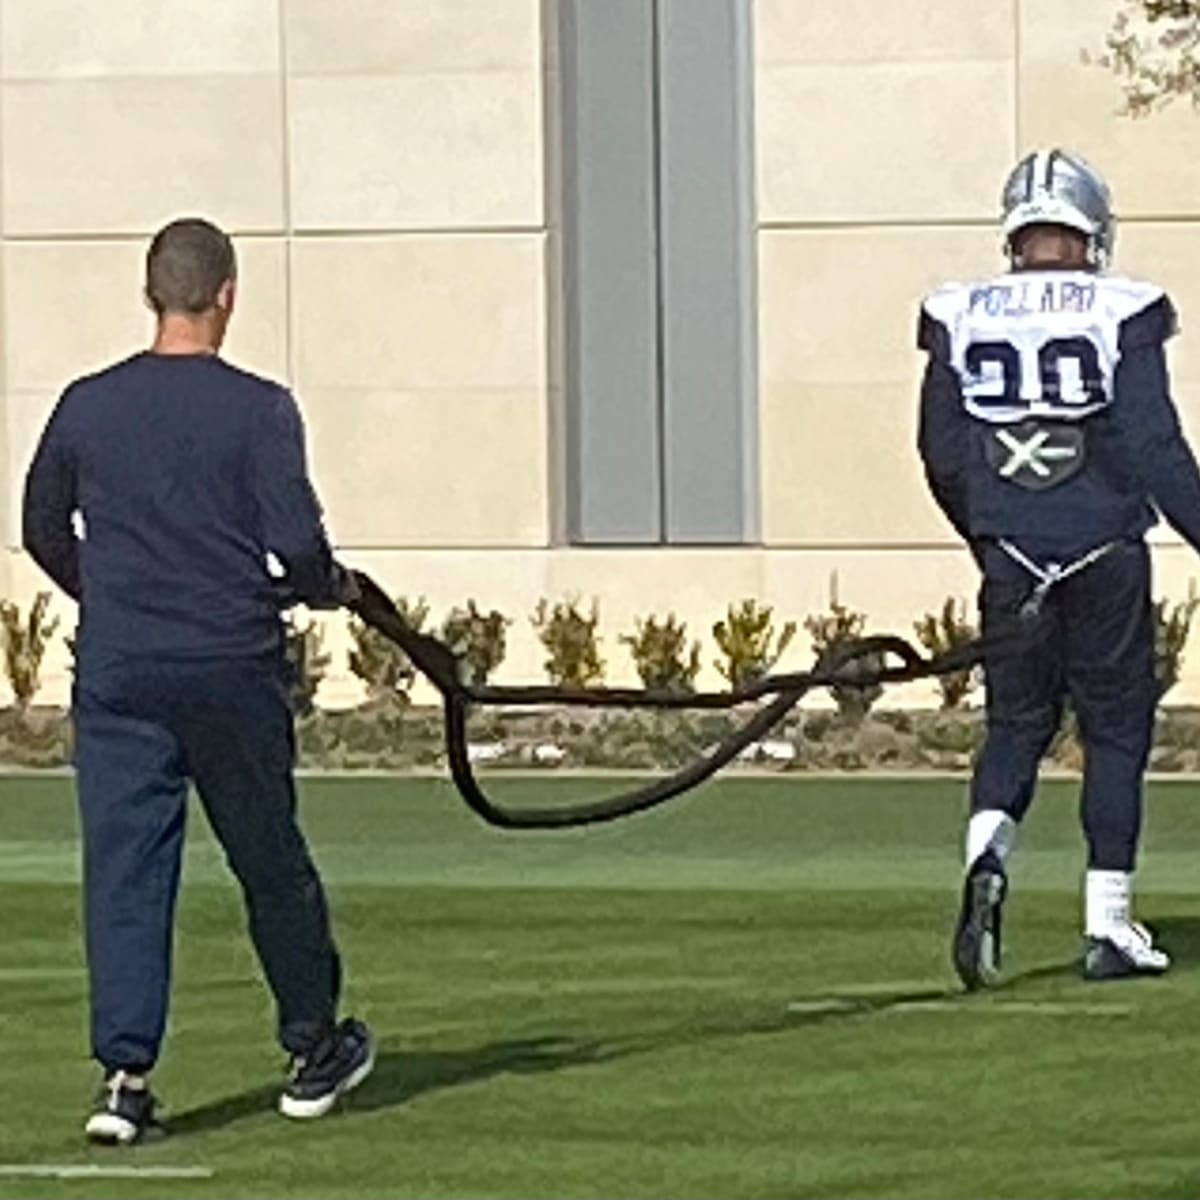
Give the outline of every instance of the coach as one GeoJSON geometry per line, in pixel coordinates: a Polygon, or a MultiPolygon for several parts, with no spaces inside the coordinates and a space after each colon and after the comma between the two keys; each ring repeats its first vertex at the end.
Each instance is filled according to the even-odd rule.
{"type": "Polygon", "coordinates": [[[356,584],[332,557],[307,471],[301,418],[287,389],[233,367],[218,357],[237,291],[235,255],[229,236],[203,220],[174,221],[155,236],[147,253],[145,295],[159,322],[152,348],[67,387],[49,421],[25,481],[23,545],[54,582],[81,605],[73,709],[82,840],[93,1052],[106,1077],[85,1132],[95,1141],[126,1145],[158,1126],[148,1077],[160,1053],[168,1007],[173,919],[179,878],[189,779],[243,889],[251,936],[278,1010],[278,1036],[294,1063],[278,1106],[289,1117],[320,1116],[370,1072],[374,1056],[371,1035],[359,1021],[335,1022],[341,972],[321,883],[296,820],[292,734],[280,609],[296,602],[330,608],[352,600],[356,584]]]}

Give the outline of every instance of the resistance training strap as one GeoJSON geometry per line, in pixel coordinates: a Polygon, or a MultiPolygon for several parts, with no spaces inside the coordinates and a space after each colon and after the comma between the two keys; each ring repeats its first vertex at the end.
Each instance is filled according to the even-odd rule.
{"type": "Polygon", "coordinates": [[[979,638],[940,655],[924,658],[909,642],[895,636],[871,636],[852,640],[823,655],[811,671],[769,675],[729,691],[689,693],[644,689],[603,687],[576,689],[547,686],[475,686],[465,683],[457,655],[441,640],[411,628],[384,591],[367,575],[357,572],[360,597],[350,608],[369,626],[400,647],[442,696],[448,762],[452,779],[466,804],[487,823],[503,829],[546,830],[608,822],[656,807],[707,780],[778,724],[811,689],[836,685],[858,687],[913,681],[970,669],[991,654],[1016,652],[1028,637],[1026,624],[1018,621],[998,633],[979,638]],[[483,793],[468,754],[467,723],[470,708],[543,705],[681,710],[726,710],[757,701],[765,701],[743,723],[695,761],[662,778],[611,797],[552,807],[502,807],[483,793]]]}
{"type": "Polygon", "coordinates": [[[1044,567],[1032,559],[1011,541],[1001,538],[997,543],[1000,549],[1035,578],[1036,585],[1021,607],[1021,615],[1027,618],[1037,616],[1051,588],[1103,558],[1117,545],[1116,541],[1106,542],[1065,565],[1056,561],[1047,562],[1044,567]]]}

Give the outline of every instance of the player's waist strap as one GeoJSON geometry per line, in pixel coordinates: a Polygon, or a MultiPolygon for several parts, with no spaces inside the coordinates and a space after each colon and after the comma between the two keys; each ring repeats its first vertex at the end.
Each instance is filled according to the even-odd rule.
{"type": "Polygon", "coordinates": [[[1037,615],[1048,593],[1055,585],[1085,569],[1101,559],[1119,543],[1115,540],[1105,543],[1069,562],[1048,561],[1043,565],[1032,559],[1009,539],[999,538],[997,544],[1006,555],[1032,575],[1037,582],[1030,595],[1021,606],[1020,614],[1027,617],[1037,615]]]}

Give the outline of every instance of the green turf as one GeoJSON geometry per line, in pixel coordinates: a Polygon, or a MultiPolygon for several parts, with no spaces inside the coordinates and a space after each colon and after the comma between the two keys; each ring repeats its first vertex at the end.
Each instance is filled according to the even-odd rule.
{"type": "MultiPolygon", "coordinates": [[[[200,1165],[217,1172],[211,1181],[0,1182],[0,1196],[54,1197],[1191,1197],[1200,1193],[1194,1097],[1200,1044],[1200,786],[1173,783],[1152,789],[1141,907],[1179,959],[1168,979],[1087,987],[1076,978],[1080,846],[1070,786],[1048,784],[1024,834],[1009,912],[1010,985],[985,997],[959,998],[946,962],[946,938],[956,905],[961,785],[941,781],[728,780],[660,812],[607,829],[550,836],[497,834],[477,824],[439,781],[308,782],[303,812],[330,888],[348,968],[348,1004],[376,1027],[383,1043],[378,1071],[341,1113],[315,1125],[293,1126],[271,1112],[283,1057],[270,1041],[271,1013],[242,932],[238,899],[200,822],[194,826],[181,914],[173,1027],[156,1083],[172,1109],[175,1137],[134,1151],[94,1153],[81,1146],[80,1123],[95,1079],[86,1055],[74,822],[68,782],[0,780],[0,1097],[0,1164],[200,1165]]],[[[511,780],[503,789],[539,800],[568,788],[579,794],[613,783],[511,780]]]]}

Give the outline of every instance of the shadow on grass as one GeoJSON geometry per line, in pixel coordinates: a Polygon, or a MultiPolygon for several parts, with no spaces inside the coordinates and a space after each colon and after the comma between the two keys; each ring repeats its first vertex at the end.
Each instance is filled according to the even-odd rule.
{"type": "Polygon", "coordinates": [[[1148,923],[1152,926],[1156,942],[1160,942],[1163,949],[1172,957],[1173,971],[1196,969],[1200,962],[1200,916],[1189,914],[1156,918],[1148,923]]]}
{"type": "MultiPolygon", "coordinates": [[[[345,1103],[346,1111],[362,1114],[401,1106],[427,1094],[504,1075],[531,1075],[600,1064],[614,1060],[723,1039],[782,1033],[799,1026],[866,1013],[892,1005],[946,994],[906,990],[891,997],[872,997],[850,1007],[834,996],[820,1010],[798,1014],[780,1010],[752,1019],[744,1015],[716,1016],[605,1040],[552,1036],[490,1043],[466,1049],[387,1051],[379,1053],[373,1075],[345,1103]]],[[[274,1110],[281,1085],[254,1088],[218,1099],[171,1117],[168,1127],[173,1137],[206,1133],[274,1110]]]]}
{"type": "Polygon", "coordinates": [[[172,1136],[192,1134],[215,1130],[243,1119],[261,1115],[274,1109],[280,1089],[279,1084],[251,1089],[221,1098],[181,1113],[168,1115],[165,1122],[167,1131],[172,1136]]]}
{"type": "Polygon", "coordinates": [[[992,990],[1001,991],[1017,990],[1024,985],[1054,979],[1080,979],[1082,960],[1078,957],[1068,960],[1034,967],[1002,979],[992,990]]]}
{"type": "MultiPolygon", "coordinates": [[[[464,1049],[381,1051],[372,1077],[345,1104],[351,1112],[366,1113],[398,1107],[427,1094],[505,1075],[532,1075],[600,1064],[628,1057],[697,1045],[713,1040],[773,1035],[816,1024],[868,1017],[898,1008],[932,1002],[973,1002],[960,988],[909,986],[873,993],[827,991],[794,998],[789,1005],[751,1015],[744,1012],[703,1016],[682,1023],[603,1040],[550,1036],[488,1043],[464,1049]]],[[[279,1084],[240,1092],[178,1114],[170,1122],[170,1131],[177,1136],[211,1131],[271,1111],[277,1102],[279,1084]]],[[[1078,970],[1077,962],[1047,964],[1013,976],[999,985],[1002,990],[1017,990],[1024,984],[1068,975],[1078,970]]],[[[1200,945],[1200,920],[1190,930],[1200,945]]]]}
{"type": "Polygon", "coordinates": [[[596,1063],[615,1056],[612,1048],[600,1042],[564,1037],[547,1036],[538,1038],[499,1042],[462,1050],[421,1050],[384,1052],[379,1055],[374,1073],[361,1092],[355,1094],[349,1104],[355,1112],[371,1112],[403,1105],[425,1094],[486,1080],[497,1076],[541,1074],[596,1063]]]}
{"type": "MultiPolygon", "coordinates": [[[[508,1074],[533,1074],[593,1063],[612,1056],[602,1044],[563,1037],[545,1037],[494,1043],[461,1050],[384,1051],[379,1053],[372,1077],[346,1102],[356,1113],[370,1112],[402,1105],[424,1094],[508,1074]]],[[[275,1109],[281,1084],[256,1088],[218,1099],[174,1116],[169,1123],[170,1134],[177,1136],[211,1131],[275,1109]]]]}

